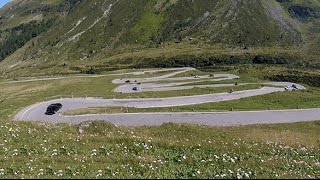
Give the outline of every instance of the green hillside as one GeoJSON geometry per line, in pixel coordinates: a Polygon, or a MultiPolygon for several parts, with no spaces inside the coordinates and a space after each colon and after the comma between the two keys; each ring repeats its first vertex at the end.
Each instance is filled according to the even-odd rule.
{"type": "MultiPolygon", "coordinates": [[[[219,60],[223,57],[228,59],[236,57],[240,61],[251,62],[259,55],[266,56],[265,60],[269,62],[273,57],[285,59],[287,64],[306,65],[317,67],[319,63],[320,41],[320,0],[314,0],[230,0],[220,0],[214,1],[206,0],[57,0],[14,0],[14,1],[0,9],[0,73],[4,76],[28,76],[32,72],[45,75],[61,73],[79,73],[91,68],[97,68],[105,70],[111,69],[145,66],[150,67],[154,66],[154,62],[172,60],[172,58],[180,57],[207,59],[211,57],[219,60]],[[28,31],[28,27],[36,27],[34,32],[28,31]]],[[[181,67],[183,64],[175,64],[181,67]]]]}

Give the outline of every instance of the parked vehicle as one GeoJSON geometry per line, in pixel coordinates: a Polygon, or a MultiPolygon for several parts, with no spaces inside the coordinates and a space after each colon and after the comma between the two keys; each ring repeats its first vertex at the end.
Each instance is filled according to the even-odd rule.
{"type": "Polygon", "coordinates": [[[140,89],[137,87],[133,87],[133,89],[131,90],[137,91],[140,89]]]}

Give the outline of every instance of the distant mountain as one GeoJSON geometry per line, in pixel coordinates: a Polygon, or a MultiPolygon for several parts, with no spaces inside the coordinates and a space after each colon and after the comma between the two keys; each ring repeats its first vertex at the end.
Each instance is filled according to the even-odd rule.
{"type": "Polygon", "coordinates": [[[131,67],[145,59],[155,59],[186,55],[193,57],[214,55],[219,54],[234,56],[238,54],[248,53],[257,55],[262,54],[284,54],[310,61],[316,61],[320,54],[320,0],[179,0],[26,0],[15,0],[0,9],[0,71],[5,75],[11,74],[28,75],[32,72],[45,74],[62,73],[73,73],[97,66],[112,68],[131,67]]]}

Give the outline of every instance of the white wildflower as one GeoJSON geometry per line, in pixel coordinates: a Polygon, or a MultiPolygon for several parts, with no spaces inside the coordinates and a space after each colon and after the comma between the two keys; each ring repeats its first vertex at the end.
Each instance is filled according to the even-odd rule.
{"type": "Polygon", "coordinates": [[[4,169],[0,169],[0,175],[4,175],[5,174],[5,170],[4,169]]]}

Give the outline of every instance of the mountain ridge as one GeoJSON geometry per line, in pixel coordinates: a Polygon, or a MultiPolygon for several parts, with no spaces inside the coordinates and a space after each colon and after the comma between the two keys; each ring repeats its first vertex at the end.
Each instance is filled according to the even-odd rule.
{"type": "Polygon", "coordinates": [[[28,25],[34,23],[42,30],[36,33],[30,32],[32,36],[20,47],[12,49],[13,53],[8,53],[0,64],[0,72],[4,76],[11,74],[24,74],[20,70],[26,68],[45,74],[66,73],[74,73],[92,66],[106,66],[115,68],[130,67],[140,63],[143,59],[151,57],[164,58],[178,56],[186,54],[190,51],[192,55],[215,54],[210,52],[222,52],[231,56],[236,52],[250,53],[256,56],[260,53],[273,55],[285,52],[296,59],[302,58],[306,61],[317,61],[319,53],[320,31],[320,4],[320,0],[308,0],[302,2],[298,0],[272,0],[268,1],[248,0],[220,0],[216,1],[204,0],[135,0],[131,1],[119,0],[42,0],[15,0],[0,9],[0,25],[1,35],[0,42],[5,46],[10,36],[19,37],[19,32],[14,29],[24,24],[28,25]],[[50,27],[42,25],[49,21],[53,23],[50,27]],[[171,49],[178,53],[166,53],[171,49]],[[145,56],[137,51],[147,52],[145,56]]]}

